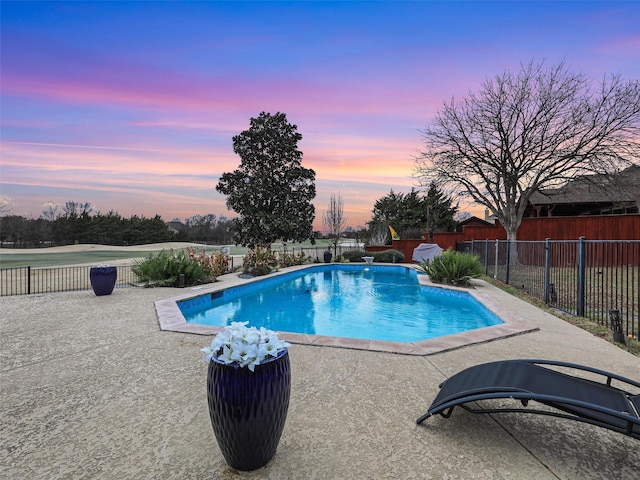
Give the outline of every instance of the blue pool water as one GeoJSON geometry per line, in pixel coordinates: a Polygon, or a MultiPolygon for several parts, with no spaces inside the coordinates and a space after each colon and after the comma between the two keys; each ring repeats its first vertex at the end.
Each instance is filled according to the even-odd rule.
{"type": "Polygon", "coordinates": [[[234,321],[248,321],[250,326],[260,326],[277,331],[363,339],[372,339],[399,342],[412,342],[500,324],[501,320],[468,293],[419,285],[416,270],[401,266],[351,265],[341,264],[315,266],[304,270],[274,277],[181,301],[178,305],[187,322],[215,326],[225,326],[234,321]]]}

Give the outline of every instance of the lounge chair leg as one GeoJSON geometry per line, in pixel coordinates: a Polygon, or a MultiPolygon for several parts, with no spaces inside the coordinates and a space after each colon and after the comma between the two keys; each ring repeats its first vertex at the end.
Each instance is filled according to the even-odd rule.
{"type": "Polygon", "coordinates": [[[441,412],[440,413],[441,416],[445,418],[450,418],[451,415],[455,407],[451,407],[441,412]]]}
{"type": "MultiPolygon", "coordinates": [[[[455,407],[451,407],[441,412],[439,412],[439,415],[445,418],[449,418],[451,415],[455,407]]],[[[424,420],[428,419],[428,418],[433,415],[429,412],[427,412],[416,421],[417,424],[421,424],[424,420]]]]}
{"type": "Polygon", "coordinates": [[[417,419],[416,423],[419,424],[420,424],[425,420],[431,416],[432,415],[428,412],[417,419]]]}

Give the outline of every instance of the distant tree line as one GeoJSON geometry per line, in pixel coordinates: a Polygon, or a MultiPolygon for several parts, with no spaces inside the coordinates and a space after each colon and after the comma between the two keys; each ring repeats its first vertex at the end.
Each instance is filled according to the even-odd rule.
{"type": "Polygon", "coordinates": [[[0,236],[3,246],[11,246],[19,248],[30,248],[42,246],[54,246],[69,245],[79,243],[90,243],[122,246],[171,241],[175,239],[175,233],[171,231],[160,216],[149,218],[134,216],[125,219],[113,211],[105,215],[101,214],[74,216],[60,216],[52,220],[44,218],[30,219],[20,216],[13,215],[0,218],[0,236]]]}
{"type": "Polygon", "coordinates": [[[224,215],[217,216],[214,214],[207,214],[205,215],[195,215],[188,218],[183,222],[176,220],[168,223],[169,227],[175,232],[175,240],[219,245],[228,244],[233,244],[233,234],[231,230],[232,219],[227,219],[224,215]]]}
{"type": "Polygon", "coordinates": [[[214,244],[231,243],[231,234],[229,230],[230,220],[210,214],[192,216],[183,223],[178,220],[166,223],[158,214],[152,218],[134,215],[128,218],[124,218],[116,212],[111,211],[107,214],[93,213],[90,204],[67,202],[60,213],[54,208],[47,209],[40,218],[34,219],[16,215],[0,216],[0,241],[4,247],[27,248],[68,245],[79,243],[85,243],[122,246],[174,241],[190,241],[214,244]]]}

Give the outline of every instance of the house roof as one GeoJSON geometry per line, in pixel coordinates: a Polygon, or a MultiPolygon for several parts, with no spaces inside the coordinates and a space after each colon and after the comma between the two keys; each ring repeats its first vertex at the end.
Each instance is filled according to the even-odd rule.
{"type": "Polygon", "coordinates": [[[493,226],[493,223],[487,221],[480,218],[476,216],[471,216],[460,222],[459,223],[460,226],[471,225],[480,225],[493,226]]]}
{"type": "Polygon", "coordinates": [[[600,174],[580,176],[568,182],[560,188],[537,191],[531,196],[530,203],[535,205],[595,203],[615,203],[640,202],[640,165],[633,165],[616,174],[600,174]]]}

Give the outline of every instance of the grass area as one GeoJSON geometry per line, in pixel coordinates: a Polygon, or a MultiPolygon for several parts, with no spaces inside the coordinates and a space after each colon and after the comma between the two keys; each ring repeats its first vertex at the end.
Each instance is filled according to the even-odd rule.
{"type": "Polygon", "coordinates": [[[640,357],[640,340],[631,338],[626,338],[626,345],[614,341],[612,331],[607,327],[587,318],[570,315],[550,307],[542,301],[528,294],[522,290],[505,284],[490,277],[485,276],[483,279],[510,294],[546,311],[551,314],[592,334],[606,340],[622,349],[627,351],[635,356],[640,357]]]}
{"type": "MultiPolygon", "coordinates": [[[[44,248],[34,253],[15,253],[15,250],[10,253],[3,253],[0,248],[0,268],[35,267],[45,267],[108,263],[117,260],[141,258],[158,251],[138,250],[134,251],[118,250],[97,250],[74,252],[50,252],[44,248]]],[[[328,244],[327,240],[318,240],[315,246],[311,242],[299,243],[287,243],[287,249],[314,248],[325,249],[328,244]]],[[[231,246],[231,255],[245,255],[247,251],[246,247],[231,246]]],[[[222,246],[209,245],[204,248],[209,253],[220,250],[222,246]]],[[[282,249],[282,243],[273,243],[272,248],[278,250],[282,249]]],[[[196,248],[199,252],[202,248],[196,248]]]]}
{"type": "Polygon", "coordinates": [[[91,251],[89,252],[42,253],[30,254],[4,254],[0,253],[0,268],[11,268],[31,266],[36,267],[65,266],[70,265],[106,263],[116,260],[129,259],[147,256],[152,251],[139,251],[135,252],[117,251],[91,251]]]}

